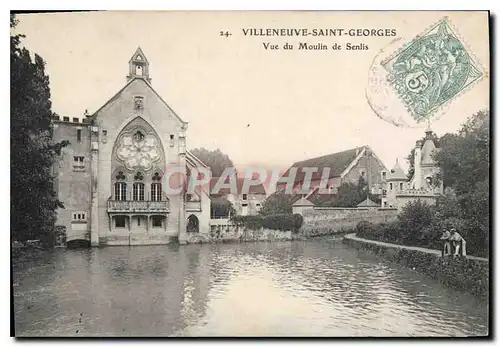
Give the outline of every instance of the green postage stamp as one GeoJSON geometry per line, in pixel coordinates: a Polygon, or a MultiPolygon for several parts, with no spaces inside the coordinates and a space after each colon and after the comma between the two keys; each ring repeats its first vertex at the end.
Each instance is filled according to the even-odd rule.
{"type": "Polygon", "coordinates": [[[474,82],[482,77],[483,73],[457,35],[446,18],[440,21],[421,36],[417,36],[411,43],[386,60],[382,64],[388,72],[388,79],[415,120],[419,122],[429,118],[436,110],[450,101],[474,82]]]}

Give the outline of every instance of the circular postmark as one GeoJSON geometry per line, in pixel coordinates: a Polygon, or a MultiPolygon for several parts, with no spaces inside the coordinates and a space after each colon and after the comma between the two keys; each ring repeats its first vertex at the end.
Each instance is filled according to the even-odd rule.
{"type": "Polygon", "coordinates": [[[404,44],[401,38],[395,39],[375,56],[370,67],[366,92],[366,96],[368,103],[377,116],[398,126],[415,127],[421,127],[440,118],[449,110],[449,104],[473,84],[482,78],[484,74],[465,47],[463,42],[452,28],[450,21],[446,17],[409,42],[404,44]]]}
{"type": "Polygon", "coordinates": [[[396,38],[378,52],[373,59],[369,69],[368,78],[365,94],[368,104],[376,116],[396,126],[414,128],[426,127],[428,122],[432,122],[437,120],[447,111],[448,107],[444,106],[425,117],[414,117],[414,110],[418,110],[425,109],[426,105],[424,101],[415,101],[410,109],[402,96],[405,91],[410,91],[416,94],[420,93],[428,88],[430,83],[429,77],[425,71],[413,71],[404,76],[400,84],[391,83],[391,73],[383,64],[396,52],[402,49],[404,45],[402,38],[396,38]]]}

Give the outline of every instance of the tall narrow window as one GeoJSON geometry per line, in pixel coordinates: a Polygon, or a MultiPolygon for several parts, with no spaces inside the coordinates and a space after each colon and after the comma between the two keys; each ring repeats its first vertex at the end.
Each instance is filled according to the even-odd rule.
{"type": "Polygon", "coordinates": [[[124,201],[126,200],[126,193],[127,189],[126,184],[125,182],[116,182],[115,185],[115,200],[119,200],[124,201]]]}
{"type": "Polygon", "coordinates": [[[81,142],[81,129],[77,129],[77,141],[80,142],[81,142]]]}
{"type": "Polygon", "coordinates": [[[402,192],[403,188],[403,183],[400,183],[400,189],[402,192]]]}
{"type": "Polygon", "coordinates": [[[136,75],[141,76],[143,75],[143,70],[141,65],[136,65],[136,75]]]}
{"type": "Polygon", "coordinates": [[[154,201],[161,201],[161,187],[162,187],[161,183],[158,183],[156,182],[151,184],[151,200],[154,201]]]}
{"type": "Polygon", "coordinates": [[[151,185],[151,200],[154,201],[161,201],[162,194],[162,190],[161,177],[159,173],[160,172],[155,172],[152,178],[153,183],[151,185]]]}
{"type": "Polygon", "coordinates": [[[126,200],[127,188],[126,182],[122,182],[126,179],[126,177],[123,172],[124,171],[119,171],[116,177],[117,182],[114,185],[115,200],[122,200],[122,201],[126,200]]]}
{"type": "Polygon", "coordinates": [[[138,182],[140,183],[135,182],[133,186],[133,200],[138,201],[144,201],[144,183],[138,182]]]}
{"type": "Polygon", "coordinates": [[[133,200],[138,201],[143,201],[145,200],[144,183],[140,182],[136,182],[138,181],[142,181],[144,178],[143,174],[139,171],[134,177],[134,181],[136,181],[133,185],[133,200]]]}
{"type": "Polygon", "coordinates": [[[391,182],[389,185],[389,189],[392,190],[393,188],[393,186],[391,182]]]}

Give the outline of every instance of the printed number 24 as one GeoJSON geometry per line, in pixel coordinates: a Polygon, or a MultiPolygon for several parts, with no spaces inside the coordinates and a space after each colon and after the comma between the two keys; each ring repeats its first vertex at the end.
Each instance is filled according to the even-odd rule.
{"type": "Polygon", "coordinates": [[[228,31],[220,31],[220,36],[224,36],[228,37],[232,34],[228,31]]]}

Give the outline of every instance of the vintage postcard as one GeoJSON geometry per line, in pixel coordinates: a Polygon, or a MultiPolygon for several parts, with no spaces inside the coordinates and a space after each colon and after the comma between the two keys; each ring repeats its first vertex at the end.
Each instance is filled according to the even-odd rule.
{"type": "Polygon", "coordinates": [[[178,11],[11,13],[10,25],[11,93],[11,176],[12,336],[21,337],[489,337],[490,331],[490,15],[487,11],[376,11],[341,12],[329,11],[178,11]]]}

